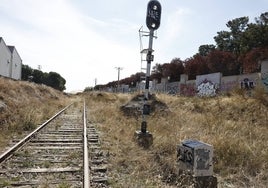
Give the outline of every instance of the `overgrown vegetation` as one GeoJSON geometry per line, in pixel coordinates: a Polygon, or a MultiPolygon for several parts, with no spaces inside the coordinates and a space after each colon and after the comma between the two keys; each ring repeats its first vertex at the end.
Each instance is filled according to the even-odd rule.
{"type": "Polygon", "coordinates": [[[26,65],[22,65],[22,80],[29,81],[39,84],[44,84],[60,91],[64,91],[66,88],[65,89],[66,80],[59,74],[55,72],[51,72],[47,73],[37,69],[32,69],[30,66],[26,65]]]}
{"type": "Polygon", "coordinates": [[[101,136],[103,145],[109,152],[109,160],[110,164],[109,171],[111,187],[183,187],[183,180],[178,175],[178,170],[176,167],[176,148],[179,143],[186,139],[196,139],[214,145],[214,172],[218,179],[218,187],[265,187],[268,183],[268,133],[268,108],[267,104],[268,100],[267,94],[257,91],[252,97],[248,97],[244,92],[240,91],[241,92],[231,93],[227,96],[220,96],[212,98],[182,97],[163,95],[157,95],[158,99],[167,105],[170,111],[168,114],[157,110],[152,114],[148,120],[148,130],[152,133],[154,138],[153,145],[147,150],[139,147],[133,139],[134,132],[140,129],[141,120],[134,117],[126,116],[120,111],[120,107],[134,97],[130,95],[101,93],[90,93],[86,94],[88,108],[88,116],[91,122],[95,123],[102,134],[101,136]]]}
{"type": "MultiPolygon", "coordinates": [[[[72,100],[82,97],[86,98],[89,122],[95,124],[100,132],[102,146],[109,157],[109,183],[111,187],[188,187],[183,184],[185,180],[178,176],[178,170],[176,166],[176,148],[184,139],[196,139],[214,145],[214,172],[218,179],[218,187],[256,187],[265,188],[268,182],[268,96],[261,88],[257,88],[250,97],[244,90],[237,90],[227,95],[210,98],[184,97],[164,95],[156,95],[156,99],[167,106],[168,110],[163,111],[156,108],[148,119],[148,129],[154,136],[153,144],[148,150],[138,146],[133,138],[135,130],[140,130],[141,117],[125,115],[120,108],[133,99],[136,95],[124,94],[100,93],[89,92],[68,99],[59,92],[45,86],[31,83],[0,78],[0,151],[11,140],[13,135],[24,134],[49,117],[72,100]]],[[[50,166],[47,162],[43,166],[50,166]]]]}
{"type": "Polygon", "coordinates": [[[16,136],[23,134],[21,136],[27,132],[31,131],[36,128],[37,125],[42,123],[49,118],[58,110],[64,107],[67,102],[67,97],[60,92],[44,85],[37,84],[21,81],[15,81],[8,79],[0,78],[0,151],[2,151],[4,146],[11,140],[11,137],[16,136]]]}

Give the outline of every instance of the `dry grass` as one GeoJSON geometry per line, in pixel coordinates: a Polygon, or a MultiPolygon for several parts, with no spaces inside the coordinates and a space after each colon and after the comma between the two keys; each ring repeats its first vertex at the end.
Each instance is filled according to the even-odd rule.
{"type": "Polygon", "coordinates": [[[13,135],[22,134],[32,129],[38,124],[43,122],[58,110],[71,101],[75,101],[82,97],[86,97],[90,122],[95,123],[100,131],[104,149],[109,150],[109,182],[112,187],[184,187],[180,184],[183,180],[178,176],[178,170],[176,166],[176,146],[186,139],[196,139],[214,145],[214,170],[219,182],[218,187],[258,187],[262,188],[268,186],[268,97],[259,87],[249,98],[244,91],[237,91],[226,96],[221,96],[213,98],[193,98],[162,95],[157,95],[157,98],[168,106],[170,112],[156,111],[148,117],[148,130],[152,133],[154,138],[153,145],[147,150],[139,147],[133,139],[135,131],[140,129],[141,119],[124,115],[120,107],[132,99],[133,95],[104,93],[88,93],[72,98],[63,97],[62,93],[41,85],[25,82],[8,80],[0,77],[0,152],[13,135]]]}
{"type": "Polygon", "coordinates": [[[253,97],[248,97],[244,95],[231,94],[230,96],[221,96],[213,98],[197,98],[177,97],[165,95],[157,95],[158,99],[167,104],[170,110],[169,114],[158,112],[153,113],[148,120],[148,130],[153,134],[154,142],[152,146],[147,150],[141,148],[133,141],[134,131],[140,129],[141,120],[124,116],[119,107],[129,101],[134,96],[119,94],[121,95],[103,93],[99,94],[90,94],[86,95],[90,120],[97,125],[101,131],[104,145],[110,154],[110,183],[112,187],[174,187],[179,186],[182,180],[177,176],[178,170],[176,167],[176,148],[178,144],[185,139],[196,139],[214,145],[214,172],[218,179],[218,187],[266,187],[268,184],[268,117],[267,94],[257,90],[253,97]]]}
{"type": "Polygon", "coordinates": [[[32,83],[20,81],[16,81],[0,77],[0,150],[1,152],[11,139],[14,136],[22,135],[34,129],[39,124],[43,123],[47,119],[51,117],[57,110],[64,107],[67,101],[67,97],[60,92],[48,87],[43,85],[39,85],[32,83]]]}

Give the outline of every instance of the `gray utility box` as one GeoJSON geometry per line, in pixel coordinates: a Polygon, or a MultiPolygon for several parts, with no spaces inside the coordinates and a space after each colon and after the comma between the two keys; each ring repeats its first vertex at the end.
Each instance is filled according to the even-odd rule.
{"type": "Polygon", "coordinates": [[[177,148],[177,160],[180,171],[181,170],[189,172],[195,177],[204,176],[212,176],[213,174],[213,160],[212,162],[213,154],[213,147],[210,145],[199,141],[193,140],[184,140],[177,148]]]}

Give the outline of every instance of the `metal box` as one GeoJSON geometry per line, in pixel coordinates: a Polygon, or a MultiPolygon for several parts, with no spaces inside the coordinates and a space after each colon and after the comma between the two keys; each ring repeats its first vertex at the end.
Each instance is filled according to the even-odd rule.
{"type": "Polygon", "coordinates": [[[201,176],[212,176],[213,174],[213,160],[212,162],[213,154],[213,146],[210,145],[196,140],[184,140],[177,148],[177,160],[179,167],[180,170],[187,171],[191,173],[192,175],[196,177],[201,176]]]}

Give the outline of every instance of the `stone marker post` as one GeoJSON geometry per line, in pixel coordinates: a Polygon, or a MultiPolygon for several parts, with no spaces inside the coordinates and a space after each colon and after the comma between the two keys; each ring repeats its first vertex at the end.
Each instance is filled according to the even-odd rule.
{"type": "Polygon", "coordinates": [[[194,188],[217,188],[217,178],[213,176],[213,148],[211,145],[195,140],[184,140],[177,148],[177,162],[181,176],[183,178],[187,177],[188,181],[184,183],[189,183],[194,185],[194,188]]]}

